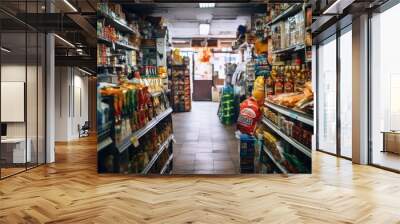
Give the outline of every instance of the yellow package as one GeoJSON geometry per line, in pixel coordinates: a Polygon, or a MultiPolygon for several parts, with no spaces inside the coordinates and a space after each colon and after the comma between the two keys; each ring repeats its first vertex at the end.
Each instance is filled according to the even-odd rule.
{"type": "Polygon", "coordinates": [[[180,54],[180,50],[176,48],[176,49],[173,50],[172,54],[173,64],[183,64],[183,59],[181,55],[180,54]]]}
{"type": "Polygon", "coordinates": [[[265,53],[268,53],[268,42],[266,41],[257,39],[255,43],[255,53],[258,55],[265,53]]]}
{"type": "Polygon", "coordinates": [[[253,96],[257,101],[259,105],[262,105],[264,101],[265,96],[264,81],[264,77],[260,76],[255,80],[254,84],[254,88],[252,94],[253,96]]]}

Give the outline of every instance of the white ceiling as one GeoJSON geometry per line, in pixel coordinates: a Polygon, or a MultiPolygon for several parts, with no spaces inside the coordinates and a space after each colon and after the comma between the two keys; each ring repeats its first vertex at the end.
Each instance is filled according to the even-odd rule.
{"type": "Polygon", "coordinates": [[[251,21],[251,15],[257,11],[265,11],[265,8],[261,5],[257,4],[235,3],[217,3],[215,8],[199,8],[199,3],[159,3],[152,5],[131,5],[131,9],[137,13],[146,7],[147,11],[151,7],[151,16],[160,16],[164,18],[169,30],[170,36],[175,39],[180,38],[206,37],[225,38],[235,38],[238,25],[250,25],[251,21]],[[210,23],[210,35],[206,36],[200,36],[199,31],[199,23],[210,23]]]}

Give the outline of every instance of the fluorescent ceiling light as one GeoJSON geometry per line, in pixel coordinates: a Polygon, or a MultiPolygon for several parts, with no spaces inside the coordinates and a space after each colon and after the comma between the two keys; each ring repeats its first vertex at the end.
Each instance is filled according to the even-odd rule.
{"type": "Polygon", "coordinates": [[[210,31],[210,24],[209,24],[203,23],[205,24],[199,24],[199,34],[202,35],[209,35],[210,31]]]}
{"type": "Polygon", "coordinates": [[[215,7],[215,3],[199,3],[199,7],[202,8],[214,8],[215,7]]]}
{"type": "Polygon", "coordinates": [[[84,73],[88,75],[92,75],[93,74],[89,72],[78,67],[78,71],[79,70],[84,73]]]}
{"type": "Polygon", "coordinates": [[[67,0],[63,0],[65,4],[67,4],[74,12],[78,12],[78,10],[67,0]]]}
{"type": "Polygon", "coordinates": [[[182,40],[173,40],[172,42],[176,44],[181,44],[188,43],[188,41],[182,40]]]}
{"type": "Polygon", "coordinates": [[[70,42],[60,36],[56,34],[53,35],[58,38],[58,39],[62,41],[66,44],[73,48],[75,48],[75,45],[74,45],[70,42]]]}
{"type": "Polygon", "coordinates": [[[12,51],[6,48],[2,47],[0,48],[2,52],[3,51],[7,53],[10,53],[12,51]]]}

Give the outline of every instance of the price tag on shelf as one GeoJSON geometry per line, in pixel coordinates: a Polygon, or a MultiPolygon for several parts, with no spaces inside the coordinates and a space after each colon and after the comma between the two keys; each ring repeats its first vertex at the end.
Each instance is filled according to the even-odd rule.
{"type": "Polygon", "coordinates": [[[135,136],[134,135],[131,139],[131,143],[136,147],[140,146],[139,145],[139,142],[137,137],[135,136]]]}

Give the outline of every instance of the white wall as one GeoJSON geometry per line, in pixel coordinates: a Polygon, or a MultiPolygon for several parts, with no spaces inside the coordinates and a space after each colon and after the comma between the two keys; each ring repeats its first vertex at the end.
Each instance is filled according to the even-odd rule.
{"type": "MultiPolygon", "coordinates": [[[[1,82],[23,82],[27,84],[26,89],[27,93],[26,102],[26,106],[27,120],[24,122],[7,122],[7,137],[12,138],[25,138],[25,134],[31,141],[32,159],[34,163],[38,157],[39,159],[39,164],[44,162],[44,141],[44,124],[45,124],[43,111],[44,109],[44,88],[42,68],[39,66],[37,69],[36,66],[15,63],[9,63],[1,65],[1,82]],[[40,155],[37,157],[37,151],[40,155]]],[[[8,110],[8,108],[1,108],[1,110],[8,110]]]]}
{"type": "Polygon", "coordinates": [[[70,141],[79,138],[78,125],[83,125],[85,121],[88,121],[88,78],[82,75],[85,75],[77,69],[72,67],[56,67],[55,100],[55,125],[56,129],[55,136],[55,141],[70,141]]]}

